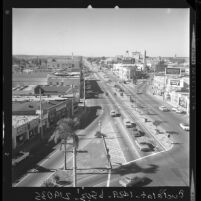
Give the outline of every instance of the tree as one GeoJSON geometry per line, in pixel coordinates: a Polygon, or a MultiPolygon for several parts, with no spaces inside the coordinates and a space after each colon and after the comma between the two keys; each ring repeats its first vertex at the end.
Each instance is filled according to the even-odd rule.
{"type": "Polygon", "coordinates": [[[43,182],[42,187],[57,187],[57,185],[52,179],[48,179],[43,182]]]}
{"type": "Polygon", "coordinates": [[[166,62],[162,60],[163,61],[159,61],[157,65],[156,63],[156,66],[155,71],[158,72],[164,72],[167,66],[168,65],[164,63],[166,62]]]}
{"type": "Polygon", "coordinates": [[[78,127],[80,123],[79,119],[77,118],[72,119],[70,118],[63,118],[57,122],[57,126],[53,134],[50,138],[49,141],[55,140],[54,141],[56,144],[60,139],[60,151],[62,147],[63,144],[64,146],[64,167],[65,171],[67,169],[66,165],[67,141],[70,138],[74,139],[73,140],[73,151],[74,169],[74,184],[76,187],[76,154],[79,143],[79,139],[77,135],[76,136],[75,131],[78,127]]]}

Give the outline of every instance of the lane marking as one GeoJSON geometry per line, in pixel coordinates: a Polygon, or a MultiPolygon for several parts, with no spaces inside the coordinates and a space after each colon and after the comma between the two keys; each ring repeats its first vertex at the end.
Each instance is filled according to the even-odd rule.
{"type": "Polygon", "coordinates": [[[111,186],[110,185],[111,172],[111,170],[109,170],[108,174],[107,187],[111,186]]]}
{"type": "Polygon", "coordinates": [[[126,163],[122,164],[123,165],[128,165],[129,164],[143,159],[146,158],[156,155],[157,155],[163,152],[168,152],[164,150],[159,152],[156,153],[156,152],[146,156],[136,159],[132,161],[130,161],[126,163]]]}

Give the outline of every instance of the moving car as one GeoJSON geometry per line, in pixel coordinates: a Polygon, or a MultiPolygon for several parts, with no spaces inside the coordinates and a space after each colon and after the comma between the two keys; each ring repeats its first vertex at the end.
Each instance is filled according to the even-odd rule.
{"type": "Polygon", "coordinates": [[[116,113],[113,109],[110,113],[111,118],[112,117],[115,117],[116,115],[116,113]]]}
{"type": "Polygon", "coordinates": [[[120,181],[119,179],[119,184],[124,187],[132,187],[132,186],[137,184],[142,183],[145,181],[145,175],[142,173],[138,173],[136,174],[132,174],[121,177],[120,181]]]}
{"type": "Polygon", "coordinates": [[[167,112],[165,111],[169,111],[169,110],[166,106],[161,106],[160,105],[159,110],[163,111],[167,112]]]}
{"type": "Polygon", "coordinates": [[[124,124],[127,128],[131,128],[132,126],[132,124],[130,120],[128,119],[124,119],[124,124]]]}
{"type": "Polygon", "coordinates": [[[182,129],[186,131],[189,131],[190,129],[189,124],[185,123],[181,123],[179,124],[182,129]]]}
{"type": "Polygon", "coordinates": [[[15,166],[16,165],[25,159],[29,156],[29,152],[25,152],[21,151],[17,154],[16,158],[12,159],[12,166],[15,166]]]}

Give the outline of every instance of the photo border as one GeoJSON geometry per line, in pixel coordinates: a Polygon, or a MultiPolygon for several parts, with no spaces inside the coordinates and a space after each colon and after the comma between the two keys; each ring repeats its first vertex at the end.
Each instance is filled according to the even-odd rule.
{"type": "MultiPolygon", "coordinates": [[[[197,49],[196,43],[192,47],[192,33],[194,29],[196,42],[199,38],[196,38],[198,34],[197,24],[199,15],[195,15],[198,7],[194,1],[174,0],[132,0],[110,1],[106,1],[84,0],[69,1],[63,0],[4,0],[3,15],[3,114],[4,112],[3,120],[5,123],[4,131],[5,135],[3,141],[3,197],[5,201],[15,200],[16,201],[27,201],[38,200],[36,197],[38,193],[49,192],[49,191],[53,192],[60,191],[65,197],[65,193],[70,192],[74,200],[83,200],[81,201],[94,200],[81,197],[84,193],[90,193],[93,191],[100,195],[103,190],[106,197],[103,198],[99,197],[95,200],[119,200],[117,199],[126,200],[135,200],[130,197],[120,198],[112,196],[115,191],[119,192],[123,190],[129,190],[130,188],[111,187],[87,188],[89,187],[81,188],[44,188],[39,187],[35,188],[31,187],[12,187],[11,176],[12,168],[11,170],[12,150],[12,125],[12,101],[12,68],[8,68],[8,66],[12,66],[12,8],[87,8],[89,4],[94,8],[113,8],[117,5],[120,9],[123,8],[190,8],[190,89],[190,128],[191,126],[190,135],[190,166],[189,175],[190,187],[151,187],[131,188],[136,193],[141,193],[145,192],[148,194],[154,193],[159,193],[161,189],[166,189],[166,192],[173,194],[183,189],[186,195],[182,199],[177,200],[187,200],[187,201],[195,199],[195,190],[194,188],[192,193],[192,177],[193,179],[195,188],[196,177],[196,162],[195,158],[196,154],[196,148],[195,144],[196,140],[196,84],[196,75],[197,51],[192,52],[192,48],[197,49]],[[107,197],[111,194],[111,198],[107,197]],[[78,196],[78,190],[79,191],[79,199],[78,196]]],[[[57,197],[57,198],[51,200],[69,200],[57,197]]],[[[146,197],[141,200],[151,200],[146,197]]],[[[163,200],[159,198],[153,200],[163,200]]],[[[138,200],[140,199],[136,198],[134,199],[138,200]]]]}

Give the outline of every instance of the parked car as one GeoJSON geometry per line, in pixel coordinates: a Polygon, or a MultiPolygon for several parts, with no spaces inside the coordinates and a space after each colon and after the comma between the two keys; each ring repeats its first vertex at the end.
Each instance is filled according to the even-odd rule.
{"type": "Polygon", "coordinates": [[[111,118],[112,117],[115,117],[116,115],[116,113],[113,109],[110,113],[111,118]]]}
{"type": "Polygon", "coordinates": [[[138,173],[136,174],[132,174],[121,177],[119,181],[119,184],[124,187],[132,187],[134,185],[138,185],[136,184],[143,183],[145,180],[145,175],[142,173],[138,173]]]}
{"type": "Polygon", "coordinates": [[[118,111],[116,111],[116,116],[119,117],[121,116],[121,113],[118,111]]]}
{"type": "Polygon", "coordinates": [[[144,152],[148,151],[152,151],[151,150],[150,146],[146,143],[139,143],[136,141],[135,140],[136,144],[140,150],[141,151],[146,151],[144,152]]]}
{"type": "Polygon", "coordinates": [[[128,128],[132,127],[132,123],[131,122],[129,119],[124,119],[124,125],[128,128]]]}
{"type": "Polygon", "coordinates": [[[179,124],[182,129],[186,131],[189,131],[190,129],[189,124],[185,123],[181,123],[179,124]]]}
{"type": "Polygon", "coordinates": [[[146,134],[142,131],[138,130],[134,135],[136,136],[134,137],[140,137],[145,135],[146,134]]]}
{"type": "Polygon", "coordinates": [[[106,137],[107,137],[107,136],[99,131],[97,131],[95,135],[95,137],[99,138],[106,137]]]}
{"type": "Polygon", "coordinates": [[[185,114],[185,111],[183,110],[177,109],[175,112],[179,114],[185,114]]]}
{"type": "Polygon", "coordinates": [[[27,158],[28,156],[29,158],[29,152],[25,152],[21,151],[16,155],[16,158],[12,159],[12,166],[15,166],[16,165],[27,158]]]}
{"type": "Polygon", "coordinates": [[[176,112],[178,109],[177,107],[172,107],[171,110],[176,112]]]}
{"type": "Polygon", "coordinates": [[[135,126],[133,129],[134,132],[138,131],[137,127],[135,126]]]}
{"type": "Polygon", "coordinates": [[[169,111],[169,110],[166,106],[161,106],[160,105],[159,110],[163,111],[167,112],[165,111],[169,111]]]}

